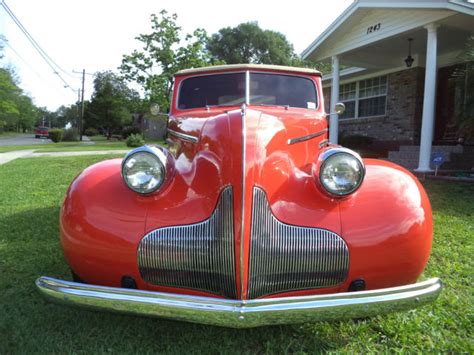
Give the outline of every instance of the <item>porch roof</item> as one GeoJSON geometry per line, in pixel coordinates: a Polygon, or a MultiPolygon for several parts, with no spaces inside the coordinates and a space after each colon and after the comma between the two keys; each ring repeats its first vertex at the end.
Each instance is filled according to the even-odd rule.
{"type": "Polygon", "coordinates": [[[438,54],[442,64],[444,56],[451,59],[459,55],[467,38],[474,33],[474,0],[435,0],[395,1],[367,0],[356,0],[302,53],[302,58],[318,62],[329,62],[334,55],[338,55],[342,65],[362,68],[373,71],[405,66],[403,61],[408,54],[408,38],[413,38],[412,47],[412,55],[415,59],[414,66],[425,62],[426,44],[427,35],[424,26],[434,22],[440,25],[438,32],[438,54]]]}

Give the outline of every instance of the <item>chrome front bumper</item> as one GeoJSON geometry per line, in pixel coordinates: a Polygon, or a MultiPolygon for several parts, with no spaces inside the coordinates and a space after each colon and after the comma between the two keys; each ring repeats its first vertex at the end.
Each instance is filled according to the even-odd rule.
{"type": "Polygon", "coordinates": [[[138,315],[159,317],[190,322],[237,328],[245,328],[269,325],[298,323],[351,318],[362,318],[391,312],[411,309],[434,301],[441,292],[442,282],[437,277],[411,285],[375,290],[310,296],[275,298],[248,300],[233,300],[126,289],[100,286],[64,281],[47,277],[40,277],[35,283],[42,293],[52,300],[61,303],[82,306],[98,310],[105,310],[138,315]]]}

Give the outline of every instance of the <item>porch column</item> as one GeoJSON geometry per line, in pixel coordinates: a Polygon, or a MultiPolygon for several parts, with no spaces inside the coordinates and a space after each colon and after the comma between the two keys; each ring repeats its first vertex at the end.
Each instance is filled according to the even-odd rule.
{"type": "Polygon", "coordinates": [[[433,170],[430,168],[431,152],[434,129],[436,97],[437,69],[437,24],[430,24],[424,27],[427,29],[427,43],[426,60],[425,77],[424,94],[422,120],[420,148],[419,163],[417,170],[415,171],[422,172],[429,172],[433,170]]]}
{"type": "Polygon", "coordinates": [[[330,111],[329,134],[329,141],[334,144],[338,144],[338,116],[335,111],[335,106],[339,101],[339,60],[338,56],[332,56],[332,77],[331,96],[330,111]]]}

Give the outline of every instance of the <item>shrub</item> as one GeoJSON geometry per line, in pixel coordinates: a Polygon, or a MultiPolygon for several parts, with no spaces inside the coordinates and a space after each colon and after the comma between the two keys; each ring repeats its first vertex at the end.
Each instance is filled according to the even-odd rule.
{"type": "Polygon", "coordinates": [[[63,139],[63,130],[61,129],[52,129],[48,131],[49,137],[54,143],[56,143],[61,142],[63,139]]]}
{"type": "Polygon", "coordinates": [[[90,137],[91,136],[95,136],[99,135],[99,131],[96,128],[90,127],[86,129],[85,129],[84,133],[85,135],[90,137]]]}
{"type": "Polygon", "coordinates": [[[71,128],[64,130],[63,137],[63,141],[70,142],[79,140],[78,130],[75,128],[71,128]]]}
{"type": "Polygon", "coordinates": [[[145,142],[142,135],[140,134],[130,134],[126,141],[126,145],[129,147],[139,147],[145,144],[145,142]]]}
{"type": "Polygon", "coordinates": [[[353,149],[364,149],[371,147],[375,140],[371,137],[360,135],[351,135],[345,136],[343,135],[339,137],[339,144],[345,147],[353,149]]]}
{"type": "Polygon", "coordinates": [[[142,133],[141,129],[139,127],[133,126],[129,126],[122,129],[121,134],[123,138],[123,139],[127,139],[131,134],[135,134],[141,135],[142,133]]]}

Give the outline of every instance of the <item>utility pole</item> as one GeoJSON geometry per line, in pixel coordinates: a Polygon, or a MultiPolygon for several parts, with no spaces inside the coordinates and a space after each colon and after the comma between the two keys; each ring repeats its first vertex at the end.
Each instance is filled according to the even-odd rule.
{"type": "Polygon", "coordinates": [[[73,70],[73,73],[80,74],[82,74],[82,82],[81,101],[81,110],[79,124],[78,126],[79,132],[80,141],[82,141],[83,122],[84,114],[84,93],[85,79],[85,75],[94,75],[91,73],[87,73],[86,74],[85,69],[83,69],[82,73],[73,70]]]}
{"type": "Polygon", "coordinates": [[[77,107],[77,123],[76,125],[78,128],[79,131],[81,116],[80,111],[80,107],[79,107],[81,99],[81,89],[78,89],[77,92],[78,92],[77,107]]]}
{"type": "Polygon", "coordinates": [[[81,101],[82,101],[81,106],[81,114],[80,125],[80,129],[79,133],[80,141],[82,141],[83,122],[84,116],[84,93],[85,75],[85,69],[83,69],[82,75],[82,84],[81,101]]]}

